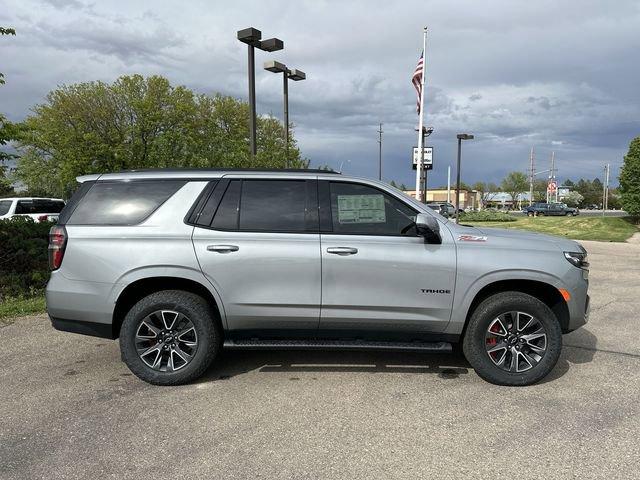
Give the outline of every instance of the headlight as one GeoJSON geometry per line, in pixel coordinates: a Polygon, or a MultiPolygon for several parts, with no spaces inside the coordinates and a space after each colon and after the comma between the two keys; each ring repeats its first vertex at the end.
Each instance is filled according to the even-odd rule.
{"type": "Polygon", "coordinates": [[[588,270],[589,266],[589,262],[587,260],[587,252],[564,252],[564,255],[567,260],[575,266],[584,270],[588,270]]]}

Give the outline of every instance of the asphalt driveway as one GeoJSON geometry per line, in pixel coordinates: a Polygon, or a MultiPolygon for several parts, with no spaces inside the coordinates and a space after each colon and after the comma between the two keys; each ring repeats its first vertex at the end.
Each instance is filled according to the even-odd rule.
{"type": "Polygon", "coordinates": [[[640,478],[640,343],[638,339],[638,314],[640,310],[640,244],[583,243],[591,255],[592,315],[588,326],[565,337],[565,349],[553,374],[538,385],[521,388],[497,387],[481,381],[461,356],[387,353],[283,352],[227,352],[199,383],[180,387],[154,387],[137,380],[120,361],[117,342],[55,332],[44,316],[23,318],[0,330],[2,367],[0,371],[0,479],[110,478],[206,478],[210,479],[283,478],[309,479],[472,478],[640,478]]]}

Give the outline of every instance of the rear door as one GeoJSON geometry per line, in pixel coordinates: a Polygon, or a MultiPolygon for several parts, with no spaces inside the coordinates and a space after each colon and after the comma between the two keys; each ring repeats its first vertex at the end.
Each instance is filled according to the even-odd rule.
{"type": "Polygon", "coordinates": [[[307,177],[289,179],[226,177],[217,184],[197,220],[193,235],[194,248],[204,274],[221,296],[230,333],[236,337],[273,337],[290,338],[315,335],[319,321],[321,280],[316,181],[307,177]]]}
{"type": "Polygon", "coordinates": [[[399,339],[415,338],[443,331],[450,320],[456,269],[456,252],[452,236],[446,226],[441,228],[443,243],[439,245],[425,243],[424,238],[417,235],[413,222],[417,213],[413,207],[387,192],[372,186],[353,182],[333,181],[319,181],[322,264],[322,304],[319,336],[338,338],[399,339]]]}

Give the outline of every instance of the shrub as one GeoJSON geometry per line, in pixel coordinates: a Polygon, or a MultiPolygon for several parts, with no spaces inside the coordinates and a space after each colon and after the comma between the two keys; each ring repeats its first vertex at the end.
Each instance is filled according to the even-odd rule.
{"type": "Polygon", "coordinates": [[[48,258],[48,232],[52,225],[51,221],[38,223],[29,217],[15,217],[11,219],[0,220],[0,277],[0,301],[6,297],[19,297],[32,296],[41,292],[45,287],[49,277],[48,258]]]}
{"type": "Polygon", "coordinates": [[[460,213],[460,219],[465,221],[480,222],[510,222],[518,220],[514,216],[501,212],[490,211],[486,211],[470,212],[460,213]]]}

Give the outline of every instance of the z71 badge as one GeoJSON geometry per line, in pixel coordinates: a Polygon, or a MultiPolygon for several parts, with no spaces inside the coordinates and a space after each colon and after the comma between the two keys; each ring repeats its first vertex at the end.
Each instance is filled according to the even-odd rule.
{"type": "Polygon", "coordinates": [[[487,240],[487,236],[470,235],[466,234],[467,235],[459,235],[458,239],[459,241],[478,242],[486,242],[487,240]]]}

